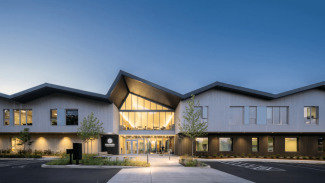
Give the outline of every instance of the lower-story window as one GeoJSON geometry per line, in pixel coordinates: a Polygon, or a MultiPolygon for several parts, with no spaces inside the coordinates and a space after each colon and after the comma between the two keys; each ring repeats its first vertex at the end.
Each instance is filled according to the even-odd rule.
{"type": "Polygon", "coordinates": [[[229,138],[219,138],[219,151],[232,151],[232,139],[228,137],[229,138]]]}
{"type": "Polygon", "coordinates": [[[323,138],[318,138],[318,152],[323,152],[323,138]]]}
{"type": "Polygon", "coordinates": [[[208,151],[208,138],[206,137],[204,138],[197,138],[195,139],[196,143],[196,151],[208,151]]]}
{"type": "Polygon", "coordinates": [[[252,152],[258,152],[258,138],[252,138],[252,152]]]}
{"type": "Polygon", "coordinates": [[[274,152],[274,138],[272,137],[268,137],[268,145],[267,143],[268,147],[268,152],[274,152]]]}
{"type": "Polygon", "coordinates": [[[285,152],[297,152],[298,150],[298,139],[296,138],[285,138],[285,152]]]}

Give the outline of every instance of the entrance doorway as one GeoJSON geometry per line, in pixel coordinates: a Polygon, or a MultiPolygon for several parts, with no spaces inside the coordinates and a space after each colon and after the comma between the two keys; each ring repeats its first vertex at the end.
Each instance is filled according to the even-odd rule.
{"type": "Polygon", "coordinates": [[[126,146],[127,154],[138,154],[138,141],[136,140],[126,140],[126,146]]]}

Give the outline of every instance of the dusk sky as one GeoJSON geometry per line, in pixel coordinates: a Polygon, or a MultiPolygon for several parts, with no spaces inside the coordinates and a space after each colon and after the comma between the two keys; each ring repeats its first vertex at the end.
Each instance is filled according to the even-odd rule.
{"type": "Polygon", "coordinates": [[[302,1],[294,0],[290,1],[282,0],[263,1],[259,0],[240,0],[236,1],[228,0],[185,0],[181,1],[143,0],[115,1],[49,0],[0,0],[0,93],[12,94],[46,82],[97,93],[106,94],[119,71],[123,70],[167,88],[183,94],[217,81],[267,92],[278,93],[323,81],[325,81],[325,0],[302,1]]]}

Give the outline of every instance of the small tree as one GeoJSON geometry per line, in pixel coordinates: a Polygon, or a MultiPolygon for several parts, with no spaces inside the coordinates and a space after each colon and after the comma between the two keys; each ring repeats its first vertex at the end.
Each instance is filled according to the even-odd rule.
{"type": "Polygon", "coordinates": [[[35,141],[31,141],[31,136],[29,132],[29,128],[24,128],[24,130],[22,131],[20,131],[20,133],[18,137],[16,138],[19,139],[19,143],[16,145],[22,146],[20,145],[24,145],[24,152],[25,150],[25,145],[27,142],[30,148],[30,145],[35,141]]]}
{"type": "MultiPolygon", "coordinates": [[[[95,118],[93,112],[91,112],[91,115],[86,117],[84,117],[83,122],[80,123],[80,127],[78,128],[77,135],[86,143],[91,142],[94,140],[99,138],[101,133],[103,133],[104,129],[102,126],[104,124],[99,121],[96,117],[95,118]]],[[[89,152],[88,149],[88,145],[87,148],[87,153],[89,152]]],[[[91,153],[92,151],[92,146],[91,148],[91,153]]]]}
{"type": "Polygon", "coordinates": [[[187,105],[185,111],[183,111],[183,119],[184,121],[179,123],[178,124],[180,131],[192,141],[192,159],[193,157],[193,144],[196,137],[198,137],[206,135],[205,131],[206,131],[208,127],[207,122],[203,122],[200,120],[202,115],[202,111],[198,110],[196,111],[194,107],[200,105],[199,100],[196,104],[194,99],[195,95],[191,94],[191,99],[187,101],[187,105]]]}

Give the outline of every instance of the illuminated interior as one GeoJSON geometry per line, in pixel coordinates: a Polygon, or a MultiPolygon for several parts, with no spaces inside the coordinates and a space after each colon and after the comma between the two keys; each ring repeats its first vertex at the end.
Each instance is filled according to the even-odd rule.
{"type": "Polygon", "coordinates": [[[129,94],[125,101],[120,109],[120,130],[174,130],[174,111],[168,108],[135,95],[129,94]]]}
{"type": "Polygon", "coordinates": [[[285,151],[288,152],[297,152],[298,147],[297,145],[298,143],[296,142],[298,142],[297,138],[285,138],[285,151]]]}
{"type": "Polygon", "coordinates": [[[119,139],[120,147],[120,154],[148,154],[146,153],[153,154],[165,154],[169,152],[170,151],[173,155],[174,151],[174,135],[159,136],[153,135],[147,136],[149,135],[139,135],[129,136],[121,135],[119,136],[120,140],[119,139]]]}

